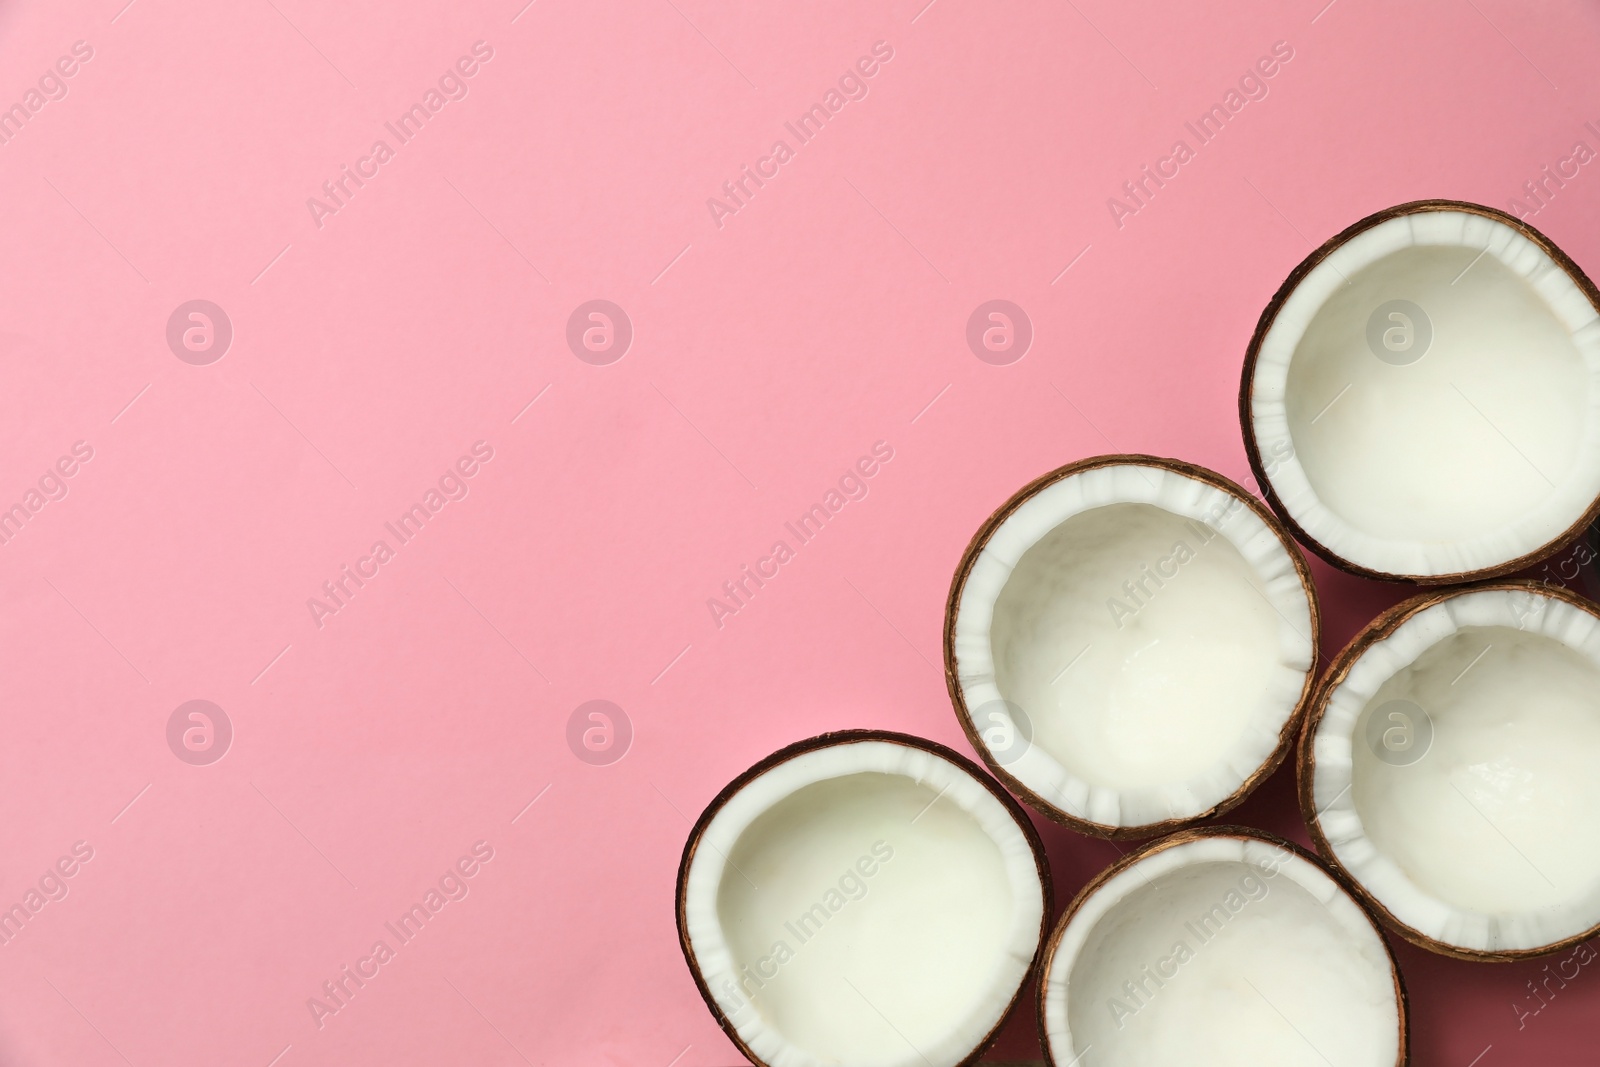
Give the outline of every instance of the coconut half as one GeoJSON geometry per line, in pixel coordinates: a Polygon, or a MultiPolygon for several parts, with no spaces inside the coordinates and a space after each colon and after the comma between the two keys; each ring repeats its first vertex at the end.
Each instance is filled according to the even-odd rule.
{"type": "Polygon", "coordinates": [[[1409,940],[1427,949],[1464,959],[1509,960],[1557,951],[1600,933],[1600,682],[1600,608],[1567,591],[1525,581],[1506,581],[1465,590],[1432,592],[1406,601],[1373,621],[1335,660],[1314,701],[1300,745],[1300,804],[1320,852],[1349,875],[1367,902],[1409,940]]]}
{"type": "Polygon", "coordinates": [[[1570,259],[1534,228],[1498,210],[1461,202],[1434,200],[1404,204],[1369,216],[1329,240],[1299,264],[1268,304],[1248,347],[1240,396],[1240,415],[1251,464],[1268,501],[1302,543],[1337,567],[1368,577],[1439,584],[1510,574],[1575,539],[1600,510],[1600,292],[1570,259]]]}
{"type": "Polygon", "coordinates": [[[1119,861],[1082,890],[1055,929],[1043,964],[1039,993],[1040,1039],[1054,1067],[1148,1067],[1155,1064],[1222,1065],[1257,1063],[1283,1067],[1388,1067],[1408,1062],[1407,1008],[1404,987],[1394,959],[1373,920],[1322,862],[1288,842],[1253,829],[1218,827],[1179,832],[1119,861]]]}
{"type": "Polygon", "coordinates": [[[1314,586],[1304,560],[1276,518],[1236,483],[1201,467],[1146,455],[1095,457],[1055,470],[1021,489],[979,528],[958,565],[947,604],[944,649],[947,684],[959,721],[975,748],[1000,779],[1049,817],[1084,832],[1110,838],[1145,837],[1221,813],[1238,803],[1284,759],[1312,687],[1319,626],[1314,586]]]}
{"type": "Polygon", "coordinates": [[[1040,840],[1020,806],[970,761],[941,745],[893,732],[849,731],[822,735],[775,752],[730,783],[702,813],[686,845],[678,874],[677,915],[681,947],[702,995],[724,1030],[751,1062],[769,1067],[943,1067],[975,1061],[1015,1004],[1044,941],[1050,913],[1048,868],[1040,840]]]}

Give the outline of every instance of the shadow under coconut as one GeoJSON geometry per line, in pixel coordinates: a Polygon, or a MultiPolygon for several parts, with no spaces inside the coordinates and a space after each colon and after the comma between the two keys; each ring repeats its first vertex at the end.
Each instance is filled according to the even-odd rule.
{"type": "MultiPolygon", "coordinates": [[[[1503,964],[1485,964],[1451,959],[1422,950],[1386,930],[1383,934],[1399,963],[1408,990],[1411,1062],[1416,1067],[1497,1067],[1508,1064],[1592,1064],[1592,1026],[1600,1016],[1600,939],[1540,959],[1503,964]]],[[[1028,814],[1043,840],[1056,883],[1052,927],[1082,888],[1103,869],[1143,843],[1116,843],[1077,834],[1029,810],[1028,814]]],[[[1281,766],[1223,821],[1265,829],[1312,850],[1311,838],[1298,812],[1293,762],[1281,766]]],[[[1039,1065],[1045,1062],[1039,1042],[1036,1005],[1037,978],[1032,978],[1007,1023],[979,1063],[987,1065],[1039,1065]]],[[[1388,593],[1357,610],[1375,613],[1409,593],[1410,586],[1384,586],[1350,577],[1355,591],[1388,593]]]]}
{"type": "MultiPolygon", "coordinates": [[[[1144,846],[1148,841],[1113,842],[1080,834],[1048,820],[1030,808],[1027,813],[1043,840],[1053,875],[1055,898],[1051,924],[1052,930],[1079,892],[1107,867],[1144,846]]],[[[1293,761],[1286,761],[1251,794],[1241,805],[1217,821],[1265,829],[1314,851],[1307,829],[1299,816],[1293,761]]],[[[1045,1063],[1040,1044],[1036,1006],[1037,976],[1028,981],[1025,994],[991,1048],[979,1062],[988,1065],[1045,1063]]],[[[1364,588],[1375,584],[1350,579],[1364,588]]],[[[1466,1067],[1464,1061],[1450,1067],[1466,1067]]],[[[1390,938],[1391,945],[1402,943],[1390,938]]],[[[1414,1058],[1413,1063],[1428,1063],[1414,1058]]]]}
{"type": "Polygon", "coordinates": [[[1593,1024],[1600,1015],[1600,943],[1593,942],[1538,959],[1496,965],[1457,960],[1423,950],[1394,935],[1386,935],[1406,978],[1410,1004],[1412,1062],[1416,1067],[1519,1064],[1593,1064],[1593,1024]]]}
{"type": "Polygon", "coordinates": [[[1322,622],[1322,644],[1318,667],[1319,678],[1336,655],[1378,615],[1418,593],[1420,588],[1412,583],[1380,582],[1352,575],[1336,568],[1314,556],[1307,557],[1319,593],[1322,622]]]}
{"type": "MultiPolygon", "coordinates": [[[[1050,926],[1053,930],[1066,909],[1085,885],[1118,859],[1139,847],[1139,843],[1117,843],[1080,834],[1055,823],[1028,807],[1027,814],[1043,841],[1052,873],[1054,897],[1050,926]]],[[[1046,1062],[1040,1044],[1036,1005],[1038,978],[1036,974],[1027,981],[1022,996],[993,1045],[978,1062],[995,1067],[1002,1065],[1041,1065],[1046,1062]]]]}

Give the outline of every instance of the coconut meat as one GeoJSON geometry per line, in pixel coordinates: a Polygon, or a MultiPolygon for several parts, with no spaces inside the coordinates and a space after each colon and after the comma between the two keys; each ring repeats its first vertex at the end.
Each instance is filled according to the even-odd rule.
{"type": "Polygon", "coordinates": [[[929,751],[890,742],[863,741],[814,749],[771,768],[739,790],[708,823],[688,874],[684,896],[686,928],[701,975],[722,1012],[758,1059],[774,1067],[849,1064],[915,1067],[958,1063],[972,1052],[1007,1012],[1038,948],[1044,914],[1043,889],[1031,844],[1007,808],[965,770],[929,751]]]}
{"type": "Polygon", "coordinates": [[[1600,922],[1600,778],[1600,628],[1594,615],[1556,598],[1525,590],[1492,589],[1456,596],[1424,609],[1366,650],[1331,697],[1315,737],[1314,795],[1323,831],[1340,862],[1399,922],[1445,945],[1480,952],[1530,951],[1586,932],[1600,922]]]}
{"type": "Polygon", "coordinates": [[[1399,1009],[1388,951],[1365,913],[1324,871],[1300,856],[1267,840],[1206,836],[1144,856],[1097,888],[1070,919],[1050,960],[1042,1008],[1053,1063],[1115,1067],[1181,1063],[1208,1067],[1250,1062],[1285,1067],[1391,1067],[1399,1061],[1399,1009]]]}
{"type": "Polygon", "coordinates": [[[1374,572],[1424,577],[1474,572],[1515,560],[1561,536],[1600,494],[1600,314],[1575,282],[1544,250],[1507,224],[1465,211],[1420,211],[1387,220],[1351,238],[1310,271],[1283,304],[1260,346],[1251,384],[1251,426],[1261,461],[1282,505],[1308,536],[1336,555],[1374,572]]]}
{"type": "Polygon", "coordinates": [[[965,702],[982,738],[1008,718],[1025,720],[1032,744],[997,754],[1004,767],[1043,799],[1071,815],[1110,826],[1132,826],[1197,815],[1230,796],[1277,748],[1283,726],[1298,704],[1312,660],[1310,603],[1288,551],[1262,519],[1237,496],[1167,468],[1125,464],[1088,469],[1047,486],[1012,513],[992,535],[965,581],[954,643],[965,702]]]}

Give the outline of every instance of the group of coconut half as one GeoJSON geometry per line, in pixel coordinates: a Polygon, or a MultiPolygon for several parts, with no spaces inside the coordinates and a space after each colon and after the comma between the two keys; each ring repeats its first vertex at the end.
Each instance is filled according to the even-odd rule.
{"type": "Polygon", "coordinates": [[[1226,477],[1184,462],[1139,455],[1099,456],[1055,470],[1019,490],[978,529],[953,576],[943,637],[947,684],[960,725],[994,777],[948,747],[907,735],[869,730],[824,734],[773,753],[727,785],[696,822],[676,882],[679,939],[697,985],[724,1030],[752,1062],[773,1067],[942,1067],[976,1061],[1036,974],[1040,1041],[1055,1067],[1239,1062],[1376,1067],[1407,1062],[1407,1005],[1400,973],[1378,924],[1429,950],[1468,960],[1512,960],[1556,951],[1596,934],[1600,917],[1600,610],[1562,588],[1506,577],[1574,541],[1600,513],[1600,292],[1549,239],[1510,216],[1465,202],[1426,201],[1389,208],[1341,232],[1299,264],[1267,306],[1248,348],[1239,403],[1246,449],[1269,509],[1226,477]],[[1344,571],[1429,588],[1379,616],[1320,672],[1318,596],[1296,540],[1344,571]],[[1049,869],[1039,836],[1012,793],[1054,821],[1110,841],[1155,837],[1091,880],[1053,927],[1049,869]],[[1299,804],[1319,856],[1260,830],[1201,824],[1235,807],[1285,759],[1298,735],[1299,804]]]}

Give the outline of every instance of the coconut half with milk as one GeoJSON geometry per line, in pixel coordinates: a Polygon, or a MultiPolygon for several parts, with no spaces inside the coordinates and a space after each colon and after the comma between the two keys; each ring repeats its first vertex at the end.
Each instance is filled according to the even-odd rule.
{"type": "Polygon", "coordinates": [[[972,762],[939,744],[902,734],[859,730],[822,735],[781,749],[738,776],[705,808],[687,841],[678,875],[677,914],[681,948],[706,1004],[741,1052],[763,1067],[947,1067],[972,1061],[990,1043],[1018,999],[1041,949],[1051,910],[1048,870],[1040,840],[1020,806],[972,762]]]}
{"type": "Polygon", "coordinates": [[[1051,936],[1041,973],[1038,1014],[1043,1045],[1053,1066],[1136,1067],[1181,1063],[1204,1067],[1254,1063],[1285,1067],[1395,1067],[1408,1059],[1407,1003],[1400,973],[1377,926],[1336,874],[1304,850],[1270,834],[1236,827],[1212,827],[1178,832],[1120,860],[1084,887],[1051,936]]]}
{"type": "Polygon", "coordinates": [[[1043,813],[1075,829],[1107,838],[1150,836],[1217,815],[1238,803],[1284,759],[1311,690],[1319,628],[1316,594],[1305,561],[1277,519],[1237,483],[1191,463],[1140,455],[1109,455],[1083,460],[1044,475],[1015,493],[976,531],[957,568],[947,604],[944,651],[947,684],[958,719],[977,751],[1002,781],[1043,813]]]}
{"type": "Polygon", "coordinates": [[[1349,876],[1367,902],[1404,937],[1429,950],[1468,960],[1510,960],[1548,954],[1600,934],[1600,717],[1600,607],[1566,590],[1528,581],[1505,581],[1417,596],[1384,613],[1353,639],[1332,664],[1310,711],[1298,756],[1301,808],[1320,852],[1349,876]]]}
{"type": "Polygon", "coordinates": [[[1249,460],[1268,502],[1304,545],[1343,570],[1370,577],[1441,585],[1513,573],[1575,539],[1600,511],[1600,293],[1578,265],[1542,233],[1504,212],[1470,203],[1432,199],[1399,205],[1364,218],[1329,240],[1297,266],[1263,311],[1247,352],[1238,404],[1249,460]]]}

